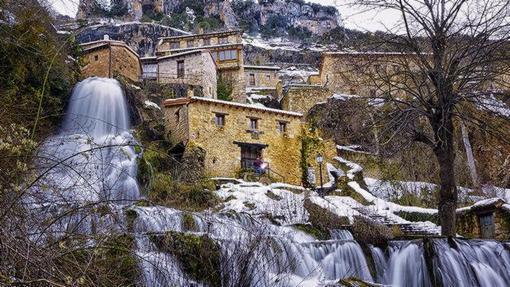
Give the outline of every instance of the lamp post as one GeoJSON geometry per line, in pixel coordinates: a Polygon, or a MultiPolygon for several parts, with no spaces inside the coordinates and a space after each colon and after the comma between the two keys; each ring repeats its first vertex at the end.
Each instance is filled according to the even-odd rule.
{"type": "Polygon", "coordinates": [[[316,160],[319,165],[319,169],[320,185],[320,193],[322,193],[323,186],[322,169],[323,158],[321,154],[318,154],[316,158],[316,160]]]}

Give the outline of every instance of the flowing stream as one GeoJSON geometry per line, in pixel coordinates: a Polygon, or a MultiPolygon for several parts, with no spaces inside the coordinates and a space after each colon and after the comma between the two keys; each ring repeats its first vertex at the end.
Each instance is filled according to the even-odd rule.
{"type": "Polygon", "coordinates": [[[343,278],[356,277],[367,281],[393,286],[434,286],[434,282],[447,286],[510,286],[510,250],[500,242],[484,240],[455,240],[450,244],[444,239],[432,239],[426,242],[421,240],[389,242],[386,248],[368,246],[364,249],[347,230],[331,230],[331,240],[319,240],[291,226],[280,226],[263,219],[242,213],[223,213],[208,211],[191,214],[196,227],[189,231],[183,223],[185,214],[180,210],[157,206],[148,207],[138,206],[132,203],[141,198],[136,179],[136,163],[138,155],[135,151],[136,142],[130,130],[128,108],[121,87],[115,79],[89,78],[77,84],[71,97],[66,117],[58,134],[47,140],[39,152],[40,167],[44,172],[42,183],[33,188],[30,198],[35,210],[58,212],[62,206],[70,206],[93,202],[107,205],[112,215],[100,217],[87,215],[88,209],[68,216],[54,227],[55,235],[72,229],[86,233],[103,232],[131,232],[137,244],[134,252],[138,259],[142,275],[139,284],[143,286],[206,286],[203,282],[186,274],[177,258],[158,249],[150,239],[151,235],[174,231],[197,235],[206,234],[221,246],[221,286],[323,286],[334,283],[343,278]],[[127,229],[126,209],[137,215],[127,229]],[[428,245],[432,252],[425,252],[428,245]],[[434,254],[427,259],[426,254],[434,254]]]}

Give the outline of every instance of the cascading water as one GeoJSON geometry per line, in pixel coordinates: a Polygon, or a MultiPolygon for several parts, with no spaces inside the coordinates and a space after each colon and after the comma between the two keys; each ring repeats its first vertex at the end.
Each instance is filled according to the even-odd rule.
{"type": "MultiPolygon", "coordinates": [[[[321,286],[350,276],[393,286],[432,286],[424,254],[424,244],[420,241],[391,241],[386,251],[376,247],[370,247],[375,273],[370,271],[362,249],[349,232],[344,230],[330,230],[331,240],[319,240],[293,227],[276,225],[266,219],[242,213],[220,213],[209,211],[192,214],[195,224],[194,230],[187,230],[183,223],[184,212],[161,206],[143,207],[129,204],[140,197],[136,177],[136,166],[137,154],[133,146],[137,144],[131,133],[127,105],[119,83],[113,79],[89,78],[79,83],[75,88],[60,132],[45,143],[38,153],[40,169],[43,173],[41,182],[32,189],[28,201],[36,212],[45,211],[58,214],[80,205],[73,214],[61,218],[54,224],[52,236],[63,234],[68,230],[89,234],[97,232],[131,232],[136,242],[134,253],[138,257],[142,275],[138,284],[144,286],[204,286],[199,282],[189,277],[175,257],[158,249],[149,236],[156,234],[161,235],[169,231],[184,232],[197,235],[205,234],[217,242],[221,250],[221,276],[223,286],[321,286]],[[82,208],[89,202],[106,204],[111,213],[107,216],[94,215],[97,210],[82,208]],[[129,224],[125,213],[128,209],[137,214],[129,224]]],[[[501,243],[490,241],[455,241],[457,248],[451,248],[445,240],[433,240],[435,255],[433,269],[445,286],[507,286],[510,281],[510,252],[501,243]]],[[[301,206],[299,210],[280,212],[286,204],[278,205],[275,211],[291,223],[306,221],[307,217],[301,203],[289,202],[288,206],[301,206]]],[[[43,223],[46,218],[42,216],[36,219],[43,223]]]]}
{"type": "Polygon", "coordinates": [[[136,180],[136,155],[133,147],[136,142],[130,132],[130,124],[127,106],[121,87],[116,80],[100,78],[89,78],[77,84],[71,97],[65,118],[60,131],[56,136],[50,138],[39,151],[38,156],[41,160],[40,169],[46,172],[43,182],[47,186],[52,186],[52,193],[42,193],[56,201],[70,202],[75,201],[115,201],[136,200],[139,196],[138,186],[136,180]]]}

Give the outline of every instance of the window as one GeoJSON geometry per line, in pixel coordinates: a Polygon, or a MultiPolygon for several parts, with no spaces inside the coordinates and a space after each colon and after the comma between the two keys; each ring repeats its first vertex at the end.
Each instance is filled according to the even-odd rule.
{"type": "Polygon", "coordinates": [[[227,44],[228,42],[228,37],[219,37],[218,42],[219,40],[219,44],[227,44]]]}
{"type": "Polygon", "coordinates": [[[249,73],[249,85],[251,86],[255,86],[255,74],[251,73],[250,75],[249,73]]]}
{"type": "Polygon", "coordinates": [[[219,127],[224,127],[225,123],[225,114],[217,113],[215,115],[215,124],[219,127]]]}
{"type": "Polygon", "coordinates": [[[264,75],[266,76],[266,80],[269,81],[271,80],[271,75],[269,74],[264,75]]]}
{"type": "Polygon", "coordinates": [[[279,121],[278,124],[278,131],[283,134],[287,132],[287,122],[279,121]]]}
{"type": "Polygon", "coordinates": [[[187,42],[187,46],[188,48],[193,47],[194,47],[194,41],[192,40],[188,40],[187,42]]]}
{"type": "Polygon", "coordinates": [[[400,72],[400,66],[395,64],[393,66],[393,71],[396,73],[400,72]]]}
{"type": "Polygon", "coordinates": [[[175,113],[176,122],[180,122],[180,109],[178,109],[175,113]]]}
{"type": "Polygon", "coordinates": [[[179,49],[180,47],[180,42],[178,41],[176,42],[171,42],[170,44],[170,48],[173,49],[179,49]]]}
{"type": "Polygon", "coordinates": [[[205,46],[210,45],[211,41],[210,43],[210,38],[204,38],[203,41],[203,45],[205,46]]]}
{"type": "Polygon", "coordinates": [[[178,61],[177,62],[177,77],[180,78],[184,78],[185,75],[184,60],[180,60],[178,61]]]}
{"type": "Polygon", "coordinates": [[[218,52],[218,57],[220,61],[235,60],[237,60],[237,50],[223,50],[218,52]]]}
{"type": "Polygon", "coordinates": [[[94,58],[95,61],[98,61],[98,55],[95,55],[94,58]]]}
{"type": "Polygon", "coordinates": [[[249,121],[249,130],[254,131],[258,130],[258,119],[254,118],[250,118],[249,121]]]}

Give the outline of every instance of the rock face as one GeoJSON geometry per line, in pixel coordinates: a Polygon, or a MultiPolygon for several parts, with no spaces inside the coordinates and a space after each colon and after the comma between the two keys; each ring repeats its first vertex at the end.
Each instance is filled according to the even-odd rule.
{"type": "Polygon", "coordinates": [[[158,14],[172,16],[182,11],[184,6],[196,10],[203,10],[205,17],[218,17],[224,24],[224,28],[241,28],[254,32],[258,32],[266,26],[270,28],[277,28],[274,32],[278,32],[279,28],[285,30],[292,28],[300,31],[304,30],[314,35],[321,35],[340,26],[339,14],[336,8],[317,4],[306,3],[302,0],[266,0],[262,1],[242,0],[202,0],[188,1],[166,0],[80,0],[77,19],[102,18],[106,17],[127,20],[140,20],[143,15],[153,15],[158,14]]]}
{"type": "Polygon", "coordinates": [[[138,53],[141,57],[154,54],[159,37],[182,35],[184,32],[169,27],[156,24],[144,23],[125,23],[123,24],[109,24],[89,26],[84,28],[78,33],[76,38],[79,43],[102,40],[106,34],[112,40],[117,40],[125,42],[138,53]]]}

